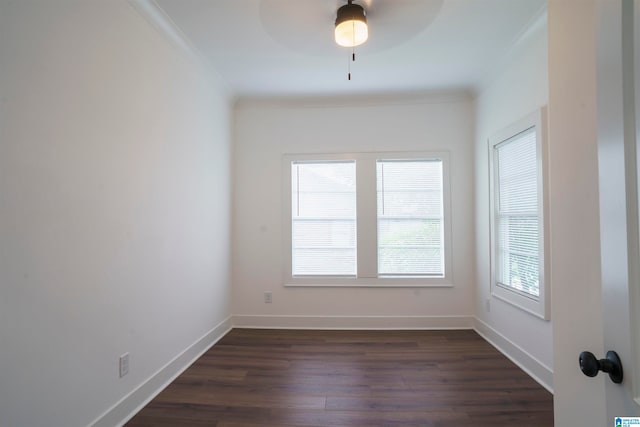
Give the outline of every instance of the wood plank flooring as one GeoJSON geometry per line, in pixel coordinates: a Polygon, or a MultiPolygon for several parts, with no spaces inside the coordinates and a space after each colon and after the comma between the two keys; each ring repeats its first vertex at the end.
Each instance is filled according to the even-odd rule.
{"type": "Polygon", "coordinates": [[[407,426],[542,427],[553,426],[552,395],[502,355],[473,331],[318,331],[233,329],[134,417],[126,426],[132,427],[153,426],[163,427],[174,426],[246,427],[268,426],[291,427],[306,426],[357,426],[376,427],[407,426]]]}

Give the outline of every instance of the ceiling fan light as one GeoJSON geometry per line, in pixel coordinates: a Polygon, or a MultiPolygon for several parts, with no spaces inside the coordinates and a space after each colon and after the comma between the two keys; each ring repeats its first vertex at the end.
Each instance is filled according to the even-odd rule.
{"type": "Polygon", "coordinates": [[[365,12],[362,6],[350,3],[343,6],[338,9],[335,25],[335,40],[338,45],[345,47],[353,47],[363,44],[368,38],[368,29],[365,12]]]}

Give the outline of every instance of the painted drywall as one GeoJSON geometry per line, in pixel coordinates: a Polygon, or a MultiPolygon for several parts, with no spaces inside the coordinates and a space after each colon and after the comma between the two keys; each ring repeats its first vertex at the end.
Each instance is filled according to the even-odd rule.
{"type": "Polygon", "coordinates": [[[475,171],[475,192],[476,214],[475,219],[476,241],[476,293],[475,308],[479,322],[478,329],[485,333],[492,341],[500,343],[500,348],[551,389],[551,375],[553,367],[552,336],[552,322],[542,320],[491,295],[490,288],[490,254],[489,215],[490,210],[489,179],[488,138],[548,103],[547,52],[546,22],[542,16],[543,21],[533,28],[531,32],[515,46],[511,54],[500,67],[501,71],[484,87],[475,100],[476,122],[475,171]]]}
{"type": "Polygon", "coordinates": [[[450,94],[403,101],[396,100],[322,101],[244,101],[237,104],[234,116],[233,296],[234,324],[255,326],[328,327],[471,327],[465,320],[473,315],[474,257],[473,201],[473,112],[470,100],[467,96],[450,94]],[[422,150],[450,152],[453,259],[453,288],[319,288],[283,287],[284,263],[282,245],[283,235],[283,199],[282,155],[292,153],[333,153],[422,150]],[[273,303],[265,304],[262,297],[265,290],[273,293],[273,303]]]}
{"type": "Polygon", "coordinates": [[[0,2],[0,298],[0,426],[65,427],[87,426],[230,316],[230,112],[225,94],[209,76],[210,71],[174,47],[127,2],[57,0],[53,2],[0,2]],[[118,377],[118,357],[130,353],[130,373],[123,378],[118,377]]]}

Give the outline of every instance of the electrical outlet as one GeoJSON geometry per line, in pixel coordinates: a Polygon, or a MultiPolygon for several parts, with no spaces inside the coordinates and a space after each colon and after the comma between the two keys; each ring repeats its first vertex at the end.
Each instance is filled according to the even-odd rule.
{"type": "Polygon", "coordinates": [[[119,361],[119,374],[120,378],[121,378],[128,374],[129,370],[129,354],[128,352],[120,356],[119,361]]]}
{"type": "Polygon", "coordinates": [[[266,292],[264,292],[264,303],[268,303],[268,304],[272,303],[272,292],[268,291],[266,292]]]}

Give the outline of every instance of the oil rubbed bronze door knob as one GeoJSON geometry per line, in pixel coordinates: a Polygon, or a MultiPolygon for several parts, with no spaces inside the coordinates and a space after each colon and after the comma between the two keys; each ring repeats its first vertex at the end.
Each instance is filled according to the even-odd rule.
{"type": "Polygon", "coordinates": [[[594,377],[601,371],[608,373],[610,378],[614,383],[619,384],[623,382],[623,371],[621,361],[618,355],[615,351],[608,351],[605,359],[598,360],[593,353],[584,350],[579,357],[579,363],[581,371],[587,376],[594,377]]]}

